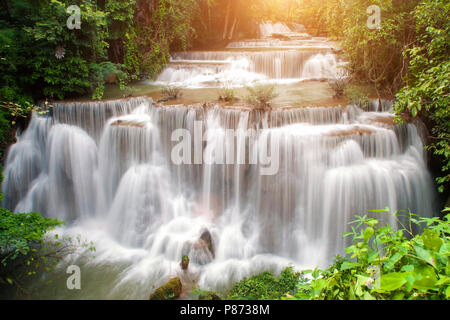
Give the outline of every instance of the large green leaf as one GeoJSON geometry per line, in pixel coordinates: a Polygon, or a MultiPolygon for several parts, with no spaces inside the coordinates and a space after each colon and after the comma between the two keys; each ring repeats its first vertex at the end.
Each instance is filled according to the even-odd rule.
{"type": "Polygon", "coordinates": [[[422,259],[434,267],[436,267],[435,262],[430,251],[423,248],[419,246],[414,246],[414,248],[418,257],[422,259]]]}
{"type": "Polygon", "coordinates": [[[405,273],[400,273],[394,272],[396,273],[391,273],[382,275],[381,278],[381,285],[380,289],[383,291],[392,291],[396,290],[400,288],[407,282],[406,278],[407,274],[405,273]]]}

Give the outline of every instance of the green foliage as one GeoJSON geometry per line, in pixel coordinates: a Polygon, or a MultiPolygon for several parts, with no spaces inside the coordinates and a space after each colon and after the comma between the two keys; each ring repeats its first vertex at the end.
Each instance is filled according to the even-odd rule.
{"type": "Polygon", "coordinates": [[[192,26],[192,21],[197,5],[196,0],[159,0],[155,1],[149,0],[136,1],[136,6],[134,9],[134,21],[127,20],[129,24],[122,35],[124,39],[124,63],[128,71],[133,74],[135,78],[145,77],[154,78],[168,62],[171,49],[184,50],[189,46],[195,34],[195,31],[192,26]]]}
{"type": "MultiPolygon", "coordinates": [[[[64,223],[56,219],[44,217],[37,213],[14,213],[4,208],[0,208],[0,285],[7,285],[29,295],[30,293],[23,283],[28,277],[53,269],[62,258],[67,255],[76,252],[79,248],[83,248],[94,253],[95,248],[92,242],[83,241],[79,235],[74,240],[70,237],[61,237],[57,234],[51,235],[47,233],[55,228],[63,225],[64,223]]],[[[0,193],[0,201],[4,198],[0,193]]]]}
{"type": "Polygon", "coordinates": [[[124,90],[126,87],[127,78],[127,74],[123,71],[115,64],[111,62],[107,61],[108,62],[95,63],[91,63],[89,66],[91,77],[90,81],[95,89],[91,99],[101,99],[103,96],[105,82],[113,82],[118,81],[121,89],[124,90]],[[111,78],[116,78],[112,80],[111,78]]]}
{"type": "Polygon", "coordinates": [[[329,79],[328,82],[331,88],[335,93],[335,98],[338,98],[343,96],[347,87],[348,87],[349,83],[349,79],[346,73],[343,69],[340,69],[333,78],[334,79],[329,79]]]}
{"type": "Polygon", "coordinates": [[[168,86],[161,89],[161,93],[163,94],[166,99],[176,99],[182,96],[181,88],[180,87],[172,86],[168,86]]]}
{"type": "Polygon", "coordinates": [[[182,289],[182,284],[180,278],[172,278],[164,285],[156,289],[150,296],[149,300],[172,300],[177,298],[180,296],[182,289]]]}
{"type": "Polygon", "coordinates": [[[0,284],[6,284],[27,292],[21,283],[24,278],[34,275],[43,268],[47,270],[55,266],[58,260],[54,259],[54,254],[60,252],[59,248],[55,250],[42,251],[41,249],[45,244],[43,239],[46,232],[62,224],[63,223],[55,219],[45,218],[37,213],[15,214],[3,208],[0,208],[0,284]]]}
{"type": "Polygon", "coordinates": [[[346,97],[347,96],[352,104],[355,104],[363,108],[369,103],[369,95],[367,91],[362,87],[353,85],[349,85],[344,91],[346,97]]]}
{"type": "Polygon", "coordinates": [[[286,294],[294,294],[297,286],[299,282],[302,283],[305,281],[301,273],[295,272],[292,267],[288,267],[281,272],[279,278],[275,277],[271,272],[264,272],[260,274],[241,281],[234,285],[230,292],[228,293],[227,300],[274,300],[279,299],[286,294]]]}
{"type": "Polygon", "coordinates": [[[48,231],[63,223],[55,219],[45,218],[37,213],[15,214],[6,209],[0,208],[0,255],[2,256],[1,263],[5,267],[10,260],[14,260],[21,255],[28,255],[31,251],[36,243],[41,241],[44,234],[48,231]]]}
{"type": "MultiPolygon", "coordinates": [[[[334,263],[326,270],[306,271],[313,278],[309,283],[299,284],[299,290],[293,299],[329,300],[427,300],[450,299],[450,213],[442,220],[438,218],[419,218],[409,212],[406,216],[396,213],[394,217],[402,227],[398,231],[387,225],[381,225],[379,220],[367,216],[359,217],[353,224],[352,231],[344,236],[351,236],[353,244],[346,249],[347,257],[337,257],[334,263]],[[414,236],[413,228],[424,228],[422,233],[414,236]],[[408,222],[406,226],[401,222],[406,218],[408,222]]],[[[386,209],[372,212],[387,216],[390,212],[386,209]]],[[[450,207],[445,210],[450,212],[450,207]]]]}
{"type": "Polygon", "coordinates": [[[203,290],[198,288],[193,288],[192,291],[192,295],[194,300],[203,300],[207,301],[218,300],[223,300],[221,297],[221,296],[214,292],[210,291],[203,290]]]}
{"type": "Polygon", "coordinates": [[[249,93],[247,97],[247,103],[257,108],[269,108],[272,102],[278,95],[276,92],[276,87],[273,85],[258,85],[253,87],[248,87],[246,88],[249,93]]]}
{"type": "Polygon", "coordinates": [[[61,99],[83,95],[90,93],[94,99],[102,99],[105,84],[111,74],[115,75],[121,88],[124,89],[129,80],[156,76],[168,61],[170,49],[186,49],[195,35],[191,23],[196,4],[196,0],[163,0],[103,1],[99,2],[90,0],[31,1],[20,0],[1,2],[2,11],[0,18],[0,101],[22,105],[26,102],[31,103],[44,98],[61,99]],[[67,26],[69,15],[66,10],[69,5],[78,5],[81,10],[81,29],[70,30],[67,26]]]}
{"type": "Polygon", "coordinates": [[[225,87],[221,89],[220,88],[219,97],[219,101],[224,101],[230,103],[234,103],[237,98],[236,99],[236,94],[234,89],[232,88],[225,87]]]}
{"type": "Polygon", "coordinates": [[[426,0],[415,8],[416,31],[419,36],[413,48],[404,50],[404,55],[409,59],[409,73],[406,79],[406,85],[397,95],[397,102],[394,107],[398,115],[407,113],[414,117],[421,117],[426,123],[432,135],[432,140],[428,147],[443,162],[441,176],[437,180],[441,192],[449,189],[450,181],[450,108],[449,98],[450,90],[450,63],[449,59],[450,47],[450,22],[448,18],[450,14],[450,2],[442,0],[426,0]]]}

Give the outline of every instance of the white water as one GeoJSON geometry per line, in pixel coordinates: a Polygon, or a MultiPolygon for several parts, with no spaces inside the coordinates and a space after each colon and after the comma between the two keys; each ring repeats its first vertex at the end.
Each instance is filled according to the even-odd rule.
{"type": "MultiPolygon", "coordinates": [[[[68,221],[70,226],[63,233],[82,236],[95,242],[98,254],[85,268],[122,268],[111,283],[107,282],[108,270],[101,285],[110,290],[106,294],[93,287],[83,293],[92,298],[146,298],[151,287],[161,284],[176,268],[182,254],[189,253],[194,267],[200,270],[200,286],[223,290],[233,281],[265,269],[277,272],[289,263],[302,267],[323,266],[330,262],[334,254],[343,252],[345,243],[341,236],[354,216],[375,208],[409,209],[423,215],[432,215],[433,186],[425,165],[420,131],[413,123],[397,127],[386,124],[393,116],[387,112],[365,112],[355,106],[280,110],[269,113],[194,107],[152,107],[152,101],[140,98],[114,102],[117,107],[111,114],[121,114],[125,109],[129,114],[108,118],[99,140],[82,129],[92,125],[92,116],[86,111],[106,110],[107,103],[79,103],[56,105],[52,117],[34,116],[29,128],[11,149],[7,163],[3,187],[5,206],[18,212],[35,210],[68,221]],[[250,127],[257,129],[258,136],[267,134],[280,142],[280,170],[275,176],[260,176],[256,165],[189,165],[175,166],[170,160],[170,150],[176,144],[169,139],[175,128],[186,128],[194,134],[194,120],[203,120],[212,138],[204,147],[213,149],[222,145],[221,130],[234,127],[239,133],[250,127]],[[213,236],[216,254],[213,261],[191,246],[206,228],[213,236]],[[73,110],[86,110],[83,121],[73,110]]],[[[252,141],[245,141],[246,150],[253,150],[252,141]]]]}
{"type": "MultiPolygon", "coordinates": [[[[373,102],[366,112],[354,105],[349,106],[279,109],[269,112],[233,109],[174,106],[156,107],[147,97],[116,101],[56,104],[48,116],[34,115],[29,127],[11,148],[8,155],[3,186],[4,206],[17,212],[35,211],[67,221],[68,227],[56,231],[67,235],[78,236],[94,242],[97,251],[94,257],[86,261],[81,254],[69,256],[52,275],[53,279],[60,279],[55,292],[42,289],[46,298],[119,298],[147,299],[150,292],[176,273],[182,254],[189,254],[192,268],[199,273],[199,287],[223,291],[236,281],[265,270],[279,272],[290,263],[300,269],[328,265],[335,254],[342,252],[347,243],[341,237],[356,214],[366,214],[367,210],[389,207],[393,210],[407,209],[424,216],[433,216],[433,184],[426,167],[421,125],[415,124],[393,125],[390,102],[373,102]],[[195,120],[202,122],[209,139],[203,145],[203,150],[213,150],[232,145],[235,160],[243,149],[248,158],[262,136],[269,136],[272,144],[278,141],[280,166],[277,175],[261,177],[258,165],[174,165],[169,154],[177,143],[171,141],[172,132],[183,127],[195,136],[195,120]],[[70,293],[65,286],[67,264],[79,264],[82,268],[82,291],[70,293]],[[206,229],[212,234],[215,256],[194,245],[206,229]],[[235,129],[237,136],[233,142],[224,138],[225,129],[235,129]],[[256,139],[244,139],[246,129],[256,129],[256,139]]],[[[331,64],[319,64],[321,68],[304,68],[301,72],[326,73],[331,64]]],[[[48,279],[42,275],[42,284],[48,279]]]]}
{"type": "Polygon", "coordinates": [[[270,83],[281,84],[327,78],[333,78],[342,62],[332,51],[333,45],[324,39],[311,37],[306,34],[302,34],[291,31],[286,24],[275,24],[265,23],[260,25],[263,38],[229,43],[226,50],[214,51],[180,52],[172,55],[171,62],[163,71],[155,81],[148,81],[149,84],[178,86],[186,88],[219,87],[238,87],[249,86],[262,83],[270,83]],[[284,35],[285,39],[275,39],[269,37],[274,33],[284,35]]]}

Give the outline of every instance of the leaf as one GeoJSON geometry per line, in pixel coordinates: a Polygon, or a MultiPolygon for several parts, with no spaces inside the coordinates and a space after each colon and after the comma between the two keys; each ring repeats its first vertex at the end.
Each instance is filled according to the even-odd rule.
{"type": "Polygon", "coordinates": [[[396,263],[402,259],[404,257],[405,253],[401,252],[396,252],[398,253],[394,254],[384,266],[385,270],[389,271],[394,267],[396,263]]]}
{"type": "Polygon", "coordinates": [[[444,275],[436,282],[436,286],[442,286],[450,284],[450,277],[444,275]]]}
{"type": "Polygon", "coordinates": [[[392,291],[396,290],[400,288],[407,282],[406,277],[407,274],[403,273],[388,273],[390,274],[385,274],[381,276],[381,285],[380,289],[384,291],[392,291]]]}
{"type": "Polygon", "coordinates": [[[435,262],[430,252],[427,250],[419,246],[414,246],[414,248],[418,257],[419,257],[434,267],[436,267],[435,262]]]}
{"type": "Polygon", "coordinates": [[[312,273],[312,277],[315,279],[317,279],[320,275],[321,270],[317,268],[316,267],[312,273]]]}
{"type": "Polygon", "coordinates": [[[369,210],[369,212],[376,213],[390,213],[390,208],[388,207],[383,208],[385,209],[369,210]]]}
{"type": "Polygon", "coordinates": [[[440,247],[442,246],[443,242],[440,238],[438,233],[435,231],[429,229],[425,229],[421,237],[422,237],[424,244],[425,248],[429,250],[435,251],[439,251],[440,247]]]}
{"type": "Polygon", "coordinates": [[[363,286],[370,287],[373,281],[370,277],[369,277],[361,275],[356,275],[357,279],[358,279],[355,287],[356,287],[355,293],[357,296],[361,296],[364,294],[363,291],[363,286]]]}
{"type": "Polygon", "coordinates": [[[400,292],[396,294],[392,297],[392,300],[403,300],[405,296],[406,295],[402,292],[400,292]]]}
{"type": "Polygon", "coordinates": [[[349,261],[345,261],[341,266],[340,271],[344,271],[350,269],[356,269],[354,268],[358,267],[362,265],[359,263],[349,261]]]}
{"type": "Polygon", "coordinates": [[[367,292],[364,292],[364,300],[376,300],[376,298],[372,296],[369,292],[365,291],[367,292]]]}
{"type": "Polygon", "coordinates": [[[403,267],[402,265],[401,271],[404,272],[412,272],[414,270],[414,266],[412,265],[404,265],[403,267]]]}
{"type": "Polygon", "coordinates": [[[371,227],[369,227],[365,229],[363,234],[364,236],[364,241],[366,242],[372,237],[374,233],[374,229],[371,227]]]}
{"type": "Polygon", "coordinates": [[[423,277],[417,280],[413,283],[412,287],[421,290],[430,290],[437,289],[436,286],[436,282],[437,284],[436,278],[427,276],[428,277],[423,277]]]}

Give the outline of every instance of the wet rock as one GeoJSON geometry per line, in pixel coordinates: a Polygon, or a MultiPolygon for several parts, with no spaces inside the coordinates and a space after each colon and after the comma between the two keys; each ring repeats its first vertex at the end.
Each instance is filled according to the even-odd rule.
{"type": "Polygon", "coordinates": [[[182,290],[182,284],[180,278],[176,277],[178,278],[173,278],[171,279],[164,285],[155,290],[150,296],[149,300],[173,300],[179,297],[180,297],[182,290]]]}
{"type": "Polygon", "coordinates": [[[206,245],[208,249],[214,258],[215,255],[213,243],[212,237],[209,231],[207,230],[205,231],[204,231],[200,237],[200,240],[204,242],[206,245]]]}
{"type": "Polygon", "coordinates": [[[222,300],[221,297],[214,292],[206,292],[199,295],[198,299],[201,300],[222,300]]]}
{"type": "Polygon", "coordinates": [[[183,255],[182,260],[180,264],[180,265],[182,269],[183,270],[187,270],[189,266],[189,261],[190,263],[189,257],[187,255],[183,255]]]}
{"type": "Polygon", "coordinates": [[[184,255],[188,255],[191,260],[196,264],[200,265],[204,265],[212,262],[215,257],[215,250],[213,241],[212,236],[208,230],[204,230],[198,240],[186,242],[182,252],[184,255]]]}

